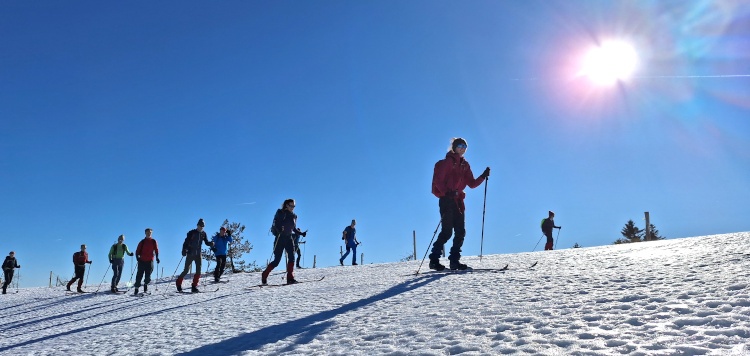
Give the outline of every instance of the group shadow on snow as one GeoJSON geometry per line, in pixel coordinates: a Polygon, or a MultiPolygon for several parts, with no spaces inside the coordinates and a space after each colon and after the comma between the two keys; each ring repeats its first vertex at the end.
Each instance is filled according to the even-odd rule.
{"type": "MultiPolygon", "coordinates": [[[[445,276],[445,274],[422,275],[416,278],[402,282],[380,293],[342,306],[337,308],[280,324],[270,326],[212,344],[206,345],[178,355],[202,355],[214,353],[233,354],[249,350],[257,350],[265,345],[272,344],[293,336],[298,336],[296,344],[304,344],[311,341],[316,337],[334,324],[331,319],[337,316],[401,294],[424,286],[445,276]]],[[[293,351],[293,349],[277,350],[283,352],[293,351]]]]}
{"type": "MultiPolygon", "coordinates": [[[[84,332],[101,327],[118,324],[124,322],[137,319],[148,316],[156,316],[175,310],[201,303],[205,303],[228,297],[229,296],[221,296],[216,298],[196,302],[192,302],[163,309],[156,311],[147,311],[141,314],[135,315],[120,319],[116,319],[109,321],[64,331],[53,335],[49,335],[2,347],[0,347],[0,353],[13,349],[69,335],[73,335],[79,333],[84,332]]],[[[111,310],[107,310],[95,315],[105,314],[111,313],[111,310]]],[[[81,319],[93,320],[91,319],[96,315],[93,316],[87,316],[81,319]]],[[[64,324],[79,322],[79,321],[71,321],[63,323],[64,324]]],[[[56,316],[52,318],[63,317],[61,316],[56,316]]],[[[145,302],[137,302],[141,304],[145,302]]]]}

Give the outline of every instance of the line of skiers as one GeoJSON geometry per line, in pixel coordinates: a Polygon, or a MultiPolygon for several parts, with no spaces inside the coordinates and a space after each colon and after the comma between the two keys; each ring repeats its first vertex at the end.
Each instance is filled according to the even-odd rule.
{"type": "MultiPolygon", "coordinates": [[[[442,228],[431,250],[429,268],[440,271],[446,268],[440,261],[440,257],[448,240],[453,236],[453,243],[448,257],[450,270],[463,270],[469,267],[461,262],[461,250],[466,233],[465,228],[465,187],[476,188],[490,177],[490,168],[486,167],[482,174],[475,179],[468,161],[464,157],[468,147],[466,139],[460,138],[453,138],[445,158],[435,163],[432,184],[432,193],[438,198],[442,228]]],[[[270,272],[280,264],[283,252],[287,253],[286,276],[288,284],[298,283],[294,277],[295,257],[296,253],[296,267],[301,269],[300,236],[306,236],[307,231],[302,231],[296,226],[297,216],[294,212],[296,204],[295,199],[287,199],[276,212],[271,229],[274,236],[273,259],[261,274],[261,283],[266,284],[270,272]]],[[[176,289],[182,293],[182,284],[192,265],[196,264],[191,285],[191,292],[198,292],[201,266],[201,248],[204,243],[211,248],[216,256],[217,266],[214,272],[214,280],[218,282],[226,267],[227,245],[232,242],[231,233],[224,228],[209,241],[206,234],[203,230],[205,226],[203,219],[199,219],[196,229],[188,231],[182,247],[182,255],[185,260],[184,269],[176,280],[176,289]]],[[[145,238],[139,242],[135,252],[138,263],[138,271],[134,286],[136,295],[142,285],[146,293],[154,266],[153,261],[159,262],[159,253],[157,241],[152,237],[152,229],[146,228],[145,238]]],[[[108,255],[113,271],[111,292],[119,292],[117,286],[120,280],[124,263],[123,258],[125,254],[133,256],[124,243],[124,235],[119,235],[117,243],[112,246],[108,255]]],[[[78,292],[83,292],[82,287],[86,264],[91,264],[86,251],[86,245],[81,245],[81,250],[73,254],[75,276],[67,285],[68,291],[74,282],[78,279],[78,292]]],[[[342,266],[346,257],[352,252],[352,265],[357,265],[356,256],[356,248],[360,244],[356,237],[356,220],[352,220],[351,225],[347,226],[341,234],[346,246],[346,253],[341,256],[339,262],[342,266]]],[[[554,246],[551,230],[562,227],[554,225],[554,212],[549,211],[548,217],[542,220],[542,230],[547,239],[544,250],[552,250],[554,246]]],[[[3,285],[3,294],[12,277],[14,268],[18,268],[12,251],[3,265],[6,281],[3,285]]]]}
{"type": "MultiPolygon", "coordinates": [[[[144,232],[145,236],[138,244],[135,252],[131,252],[124,242],[126,236],[120,235],[117,242],[111,246],[108,256],[113,272],[110,289],[112,293],[122,292],[117,288],[122,275],[125,255],[136,256],[137,264],[136,279],[134,285],[134,294],[138,294],[141,287],[147,292],[154,266],[154,260],[158,264],[160,263],[158,241],[152,237],[153,229],[147,227],[144,232]]],[[[176,287],[178,291],[182,292],[182,283],[185,276],[189,271],[192,264],[196,264],[196,272],[193,276],[191,292],[198,292],[197,286],[200,279],[201,261],[201,250],[202,242],[211,247],[218,264],[214,272],[214,280],[218,282],[226,267],[226,258],[228,250],[228,244],[232,242],[231,233],[225,227],[221,227],[220,232],[213,237],[212,241],[208,241],[206,234],[203,230],[205,224],[203,219],[199,219],[196,229],[190,230],[187,234],[182,247],[182,255],[185,260],[185,266],[183,271],[176,280],[176,287]]],[[[82,244],[80,251],[73,253],[74,277],[68,282],[66,289],[71,292],[71,286],[78,280],[77,292],[81,293],[86,292],[82,289],[87,265],[93,262],[89,258],[86,245],[82,244]]]]}

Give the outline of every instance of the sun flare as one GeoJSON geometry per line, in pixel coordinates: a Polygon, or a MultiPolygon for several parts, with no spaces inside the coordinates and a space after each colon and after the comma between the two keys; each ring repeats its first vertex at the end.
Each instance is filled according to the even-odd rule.
{"type": "Polygon", "coordinates": [[[591,82],[597,85],[608,86],[612,85],[619,81],[627,81],[633,74],[636,70],[638,59],[635,49],[630,45],[624,42],[616,41],[609,41],[601,44],[601,46],[590,49],[586,54],[579,74],[583,76],[588,77],[591,82]]]}

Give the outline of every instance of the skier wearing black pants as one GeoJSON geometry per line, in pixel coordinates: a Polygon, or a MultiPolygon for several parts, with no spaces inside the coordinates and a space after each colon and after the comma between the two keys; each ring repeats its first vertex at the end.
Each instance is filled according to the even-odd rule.
{"type": "Polygon", "coordinates": [[[68,283],[66,288],[69,291],[74,282],[77,280],[78,282],[77,292],[83,293],[82,286],[84,282],[85,272],[85,265],[93,263],[88,259],[88,255],[86,251],[86,245],[82,243],[80,251],[73,254],[74,271],[75,275],[68,283]]]}
{"type": "Polygon", "coordinates": [[[490,174],[490,170],[488,166],[481,175],[475,179],[469,164],[463,157],[467,149],[467,142],[462,138],[454,138],[451,142],[451,146],[444,159],[439,161],[435,165],[432,186],[432,192],[439,200],[442,229],[431,250],[429,268],[440,271],[446,268],[438,262],[445,245],[455,231],[453,244],[448,258],[450,262],[450,270],[463,270],[469,267],[460,262],[461,250],[465,235],[465,210],[464,201],[465,195],[463,191],[467,186],[473,189],[481,185],[490,174]]]}
{"type": "Polygon", "coordinates": [[[223,225],[220,229],[220,232],[212,237],[212,241],[213,245],[212,250],[214,254],[216,261],[216,267],[214,271],[214,281],[218,283],[225,270],[228,251],[228,244],[232,242],[231,232],[227,230],[223,225]]]}
{"type": "Polygon", "coordinates": [[[282,205],[282,208],[277,210],[273,222],[272,229],[272,233],[276,236],[274,244],[274,260],[270,262],[262,274],[261,284],[267,284],[267,279],[271,271],[280,264],[283,253],[286,251],[287,257],[287,284],[292,284],[297,283],[293,273],[295,265],[294,246],[293,234],[297,231],[296,225],[297,215],[293,212],[296,205],[295,199],[286,199],[282,205]]]}
{"type": "Polygon", "coordinates": [[[542,231],[546,238],[545,250],[553,250],[554,245],[554,241],[552,236],[553,228],[561,229],[561,226],[554,226],[554,219],[555,213],[552,211],[548,211],[548,218],[543,219],[541,226],[542,231]]]}
{"type": "Polygon", "coordinates": [[[298,227],[293,235],[295,252],[297,256],[296,261],[296,267],[300,269],[302,268],[300,264],[301,260],[301,250],[299,244],[300,246],[300,237],[306,237],[306,232],[308,231],[302,232],[298,227]]]}
{"type": "Polygon", "coordinates": [[[21,266],[17,264],[17,260],[16,260],[14,251],[11,251],[7,257],[2,265],[5,280],[2,287],[2,294],[6,294],[7,286],[11,284],[14,274],[14,268],[20,268],[21,266]]]}

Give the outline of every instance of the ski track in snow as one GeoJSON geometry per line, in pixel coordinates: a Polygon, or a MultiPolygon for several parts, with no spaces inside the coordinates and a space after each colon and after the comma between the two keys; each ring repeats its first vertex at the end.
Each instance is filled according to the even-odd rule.
{"type": "MultiPolygon", "coordinates": [[[[216,293],[178,294],[169,278],[150,288],[153,294],[142,297],[101,293],[67,295],[62,288],[30,288],[0,296],[3,319],[0,328],[0,354],[25,355],[115,355],[206,354],[229,355],[304,354],[315,355],[454,355],[520,354],[525,355],[750,355],[750,232],[622,245],[517,254],[483,256],[481,266],[478,257],[466,256],[462,261],[476,268],[498,268],[510,263],[509,271],[478,270],[467,272],[443,272],[414,275],[420,261],[384,264],[296,270],[297,279],[309,282],[291,286],[248,288],[259,284],[260,273],[229,275],[229,283],[203,285],[202,290],[220,289],[216,293]],[[311,281],[326,275],[324,281],[311,281]]],[[[271,275],[268,283],[283,283],[282,274],[271,275]]]]}

